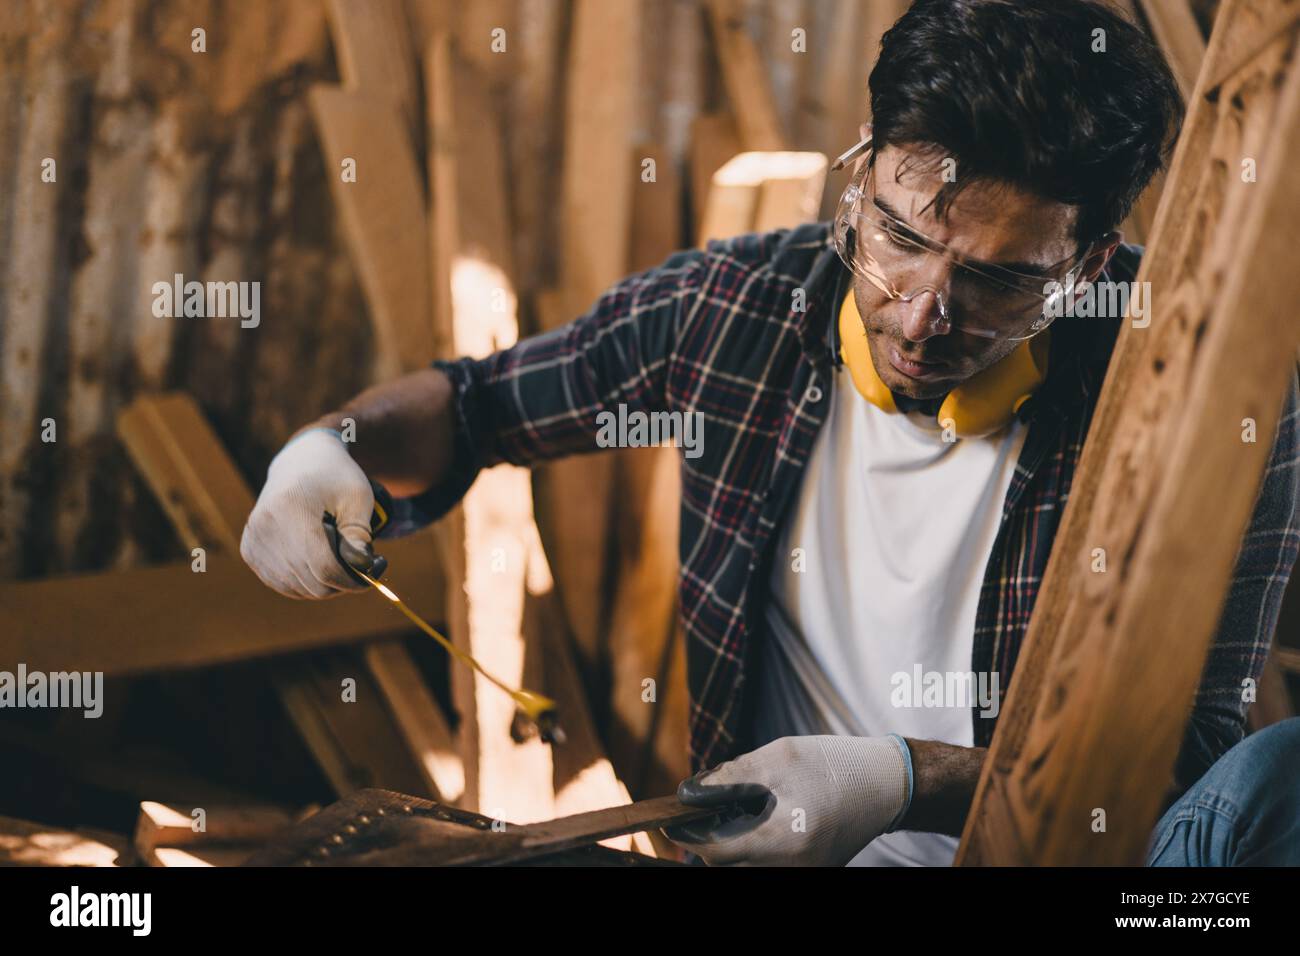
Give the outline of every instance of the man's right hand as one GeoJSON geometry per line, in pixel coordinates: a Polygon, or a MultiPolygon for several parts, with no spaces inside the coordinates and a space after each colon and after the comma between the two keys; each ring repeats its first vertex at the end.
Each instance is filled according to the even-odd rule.
{"type": "Polygon", "coordinates": [[[370,521],[375,500],[367,475],[349,453],[338,432],[324,428],[312,428],[291,439],[271,462],[266,482],[242,533],[240,555],[264,583],[286,596],[297,598],[324,598],[364,587],[347,574],[334,554],[321,524],[324,512],[334,514],[340,534],[359,551],[371,553],[370,521]]]}

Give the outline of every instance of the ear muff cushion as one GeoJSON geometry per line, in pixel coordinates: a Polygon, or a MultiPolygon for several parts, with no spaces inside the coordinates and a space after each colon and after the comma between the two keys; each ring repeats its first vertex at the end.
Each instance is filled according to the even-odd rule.
{"type": "MultiPolygon", "coordinates": [[[[937,423],[943,428],[950,420],[958,438],[979,437],[996,431],[1006,424],[1021,406],[1045,380],[1050,347],[1049,330],[1023,342],[1003,359],[964,382],[946,396],[937,416],[937,423]]],[[[897,412],[892,393],[876,372],[865,333],[851,289],[842,304],[839,317],[840,352],[856,390],[868,402],[889,413],[897,412]]]]}
{"type": "Polygon", "coordinates": [[[860,321],[851,289],[842,306],[839,316],[839,333],[841,345],[841,356],[848,369],[856,390],[869,402],[884,411],[891,413],[897,411],[892,393],[877,374],[871,357],[866,333],[860,321]]]}

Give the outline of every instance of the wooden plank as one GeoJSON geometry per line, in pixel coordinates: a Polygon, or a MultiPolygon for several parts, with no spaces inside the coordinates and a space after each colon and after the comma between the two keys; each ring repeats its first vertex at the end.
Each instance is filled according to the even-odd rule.
{"type": "Polygon", "coordinates": [[[708,208],[708,199],[714,174],[742,151],[739,131],[732,116],[728,112],[698,115],[691,125],[688,163],[690,180],[692,220],[691,235],[700,237],[704,218],[708,208]]]}
{"type": "Polygon", "coordinates": [[[145,861],[151,866],[175,868],[180,867],[225,867],[242,866],[259,848],[253,845],[245,846],[192,846],[183,848],[167,847],[159,847],[153,851],[145,861]]]}
{"type": "Polygon", "coordinates": [[[737,0],[707,0],[706,4],[723,79],[732,111],[736,117],[743,147],[746,151],[787,149],[787,142],[772,97],[769,80],[755,42],[746,30],[741,3],[737,0]]]}
{"type": "MultiPolygon", "coordinates": [[[[511,134],[508,139],[508,174],[512,182],[560,182],[562,165],[562,113],[553,107],[562,100],[564,88],[569,6],[566,0],[537,0],[517,6],[518,25],[512,37],[508,66],[515,71],[504,112],[511,134]]],[[[553,192],[540,189],[512,189],[510,207],[516,284],[526,298],[551,279],[561,229],[553,192]]]]}
{"type": "Polygon", "coordinates": [[[418,105],[418,73],[410,25],[403,0],[328,0],[325,5],[342,83],[348,90],[376,94],[389,100],[397,109],[412,136],[412,143],[418,144],[421,117],[418,105]]]}
{"type": "Polygon", "coordinates": [[[342,217],[349,250],[361,280],[376,335],[376,378],[387,378],[424,366],[434,350],[430,310],[424,188],[398,108],[385,95],[320,85],[310,90],[309,101],[321,140],[333,197],[342,217]],[[356,161],[356,182],[344,182],[342,175],[344,159],[356,161]]]}
{"type": "MultiPolygon", "coordinates": [[[[1300,145],[1300,71],[1294,66],[1294,38],[1286,35],[1222,87],[1210,87],[1203,71],[1176,155],[1169,186],[1138,281],[1152,281],[1154,315],[1147,329],[1124,325],[1029,630],[966,825],[959,864],[1133,864],[1139,862],[1162,800],[1278,421],[1278,407],[1300,333],[1289,305],[1297,292],[1293,272],[1281,269],[1300,239],[1300,194],[1288,183],[1288,158],[1300,145]],[[1259,157],[1259,182],[1241,181],[1241,156],[1259,157]],[[1107,572],[1092,573],[1094,547],[1107,553],[1107,572]],[[1256,421],[1258,441],[1241,440],[1245,418],[1256,421]],[[1098,809],[1105,812],[1106,830],[1094,833],[1098,809]],[[1214,296],[1200,292],[1213,275],[1214,296]]],[[[1228,0],[1218,19],[1209,57],[1241,27],[1239,0],[1228,0]]]]}
{"type": "Polygon", "coordinates": [[[228,456],[220,450],[219,441],[189,395],[182,393],[169,393],[138,400],[122,411],[118,419],[118,434],[186,548],[202,547],[237,555],[243,526],[254,505],[254,496],[228,456]]]}
{"type": "MultiPolygon", "coordinates": [[[[1164,53],[1185,100],[1191,97],[1197,77],[1204,61],[1206,45],[1189,4],[1184,0],[1126,0],[1124,11],[1137,23],[1145,22],[1164,53]]],[[[1141,244],[1146,242],[1149,238],[1165,183],[1165,171],[1156,174],[1135,203],[1123,227],[1125,241],[1141,244]]]]}
{"type": "MultiPolygon", "coordinates": [[[[254,499],[191,398],[182,394],[139,398],[121,413],[119,429],[124,444],[164,508],[177,517],[176,528],[186,548],[206,547],[237,554],[239,537],[254,499]]],[[[436,794],[436,783],[425,760],[427,737],[409,742],[418,771],[413,778],[400,762],[382,763],[375,744],[360,730],[358,717],[370,718],[377,705],[384,720],[373,719],[374,728],[382,728],[387,719],[377,695],[358,695],[356,702],[343,702],[337,695],[304,689],[291,693],[289,688],[308,678],[291,668],[277,667],[275,681],[287,708],[322,767],[339,787],[349,778],[338,771],[339,766],[366,768],[366,779],[373,781],[412,780],[436,794]],[[307,707],[317,706],[332,731],[323,734],[321,722],[307,707]]],[[[398,705],[423,715],[426,730],[448,741],[444,749],[450,748],[450,732],[440,711],[417,696],[398,705]]],[[[390,667],[405,667],[416,674],[414,663],[399,646],[391,651],[390,667]]],[[[370,595],[356,595],[349,600],[378,601],[370,595]]],[[[394,736],[402,737],[403,725],[399,723],[394,736]]],[[[373,603],[374,613],[386,610],[373,603]]]]}
{"type": "MultiPolygon", "coordinates": [[[[572,649],[539,537],[535,536],[528,550],[528,593],[524,609],[524,626],[536,661],[532,670],[539,674],[542,691],[557,701],[566,738],[565,743],[553,749],[554,816],[564,816],[626,804],[632,799],[607,756],[588,704],[587,695],[573,658],[572,649]]],[[[656,855],[652,842],[643,834],[610,838],[603,843],[610,848],[656,855]]]]}
{"type": "MultiPolygon", "coordinates": [[[[574,5],[569,49],[561,197],[563,213],[559,288],[538,298],[538,313],[543,330],[568,323],[588,309],[608,287],[624,277],[628,263],[634,185],[639,168],[633,165],[634,125],[638,107],[641,4],[578,0],[574,5]]],[[[534,471],[537,519],[576,648],[588,674],[595,668],[608,618],[613,583],[608,562],[614,462],[609,455],[573,457],[548,464],[534,471]],[[572,495],[573,488],[583,488],[582,496],[572,495]]]]}
{"type": "MultiPolygon", "coordinates": [[[[331,764],[323,768],[337,793],[345,794],[361,788],[399,784],[429,793],[436,785],[419,753],[405,737],[403,726],[394,719],[380,689],[365,666],[364,655],[336,650],[317,653],[305,659],[272,661],[271,668],[277,686],[298,688],[298,694],[285,701],[295,719],[312,730],[317,750],[330,749],[331,764]]],[[[433,727],[441,734],[450,737],[439,711],[434,710],[433,727]]],[[[406,654],[400,644],[391,645],[406,654]]]]}
{"type": "Polygon", "coordinates": [[[839,155],[851,140],[852,130],[865,119],[868,110],[865,80],[873,48],[863,40],[861,22],[865,13],[863,4],[835,4],[814,8],[811,23],[806,23],[808,51],[802,58],[807,61],[803,76],[804,94],[800,110],[795,114],[790,140],[801,145],[810,146],[830,155],[839,155]]]}
{"type": "MultiPolygon", "coordinates": [[[[295,601],[265,587],[236,555],[211,553],[204,573],[195,573],[189,560],[159,566],[14,582],[0,582],[0,607],[5,608],[5,627],[0,630],[0,659],[25,662],[31,669],[100,671],[113,676],[209,666],[388,637],[406,630],[405,620],[375,600],[295,601]],[[116,640],[106,641],[102,632],[86,623],[112,620],[116,640]]],[[[432,621],[444,619],[442,568],[435,559],[431,535],[427,532],[410,538],[383,542],[379,550],[391,560],[387,579],[417,613],[432,621]]]]}
{"type": "Polygon", "coordinates": [[[570,45],[564,166],[562,179],[563,231],[562,287],[568,306],[587,307],[611,284],[622,277],[627,266],[633,192],[637,169],[630,164],[635,132],[631,126],[636,115],[639,66],[637,59],[640,8],[638,3],[609,3],[605,0],[576,0],[570,45]]]}
{"type": "Polygon", "coordinates": [[[1208,82],[1211,88],[1221,85],[1231,76],[1239,72],[1282,34],[1295,30],[1300,20],[1300,8],[1291,3],[1277,3],[1272,0],[1253,0],[1238,7],[1237,17],[1251,20],[1248,26],[1238,31],[1230,42],[1219,46],[1217,55],[1208,67],[1210,74],[1208,82]]]}
{"type": "Polygon", "coordinates": [[[294,817],[282,808],[268,805],[251,805],[239,806],[219,805],[199,807],[153,801],[142,801],[132,842],[140,857],[147,860],[157,847],[188,847],[227,844],[254,844],[264,842],[282,832],[294,822],[294,817]],[[194,816],[197,809],[203,810],[202,818],[194,816]],[[195,826],[201,820],[202,830],[195,826]]]}
{"type": "Polygon", "coordinates": [[[709,203],[701,224],[699,244],[703,245],[710,239],[725,238],[753,231],[765,231],[812,221],[816,217],[825,183],[828,163],[825,156],[819,153],[797,152],[749,152],[738,155],[715,173],[709,195],[709,203]]]}
{"type": "Polygon", "coordinates": [[[1164,53],[1184,98],[1188,99],[1192,96],[1205,53],[1206,44],[1187,0],[1137,0],[1153,36],[1164,53]]]}
{"type": "Polygon", "coordinates": [[[634,168],[637,172],[633,194],[630,228],[628,269],[634,273],[659,265],[666,257],[682,245],[682,183],[678,168],[670,152],[663,144],[646,142],[633,148],[634,168]],[[646,159],[654,161],[655,180],[647,183],[640,172],[646,159]]]}
{"type": "MultiPolygon", "coordinates": [[[[261,850],[249,861],[252,866],[311,866],[400,865],[402,858],[411,863],[407,849],[417,844],[441,843],[441,837],[492,830],[492,817],[402,794],[377,789],[355,793],[319,811],[261,850]],[[394,848],[387,851],[375,849],[384,846],[394,848]]],[[[582,850],[548,856],[541,864],[562,866],[637,865],[663,865],[634,854],[618,853],[593,845],[582,850]]],[[[427,864],[439,862],[429,853],[421,862],[427,864]]]]}
{"type": "MultiPolygon", "coordinates": [[[[365,646],[361,654],[405,741],[442,800],[453,802],[460,800],[465,790],[464,767],[452,734],[442,719],[430,723],[428,716],[431,712],[442,716],[439,706],[405,648],[397,642],[380,641],[365,646]]],[[[440,580],[427,576],[417,584],[397,594],[444,595],[440,580]]],[[[430,541],[421,540],[419,554],[426,560],[432,559],[434,550],[430,541]]],[[[425,615],[426,620],[441,621],[441,615],[433,616],[425,615]]],[[[380,551],[393,560],[393,555],[387,547],[380,551]]]]}
{"type": "Polygon", "coordinates": [[[717,814],[717,808],[686,806],[673,795],[611,808],[604,808],[522,826],[511,825],[502,830],[465,826],[448,821],[439,821],[442,825],[428,827],[415,839],[393,841],[391,845],[361,852],[350,863],[359,866],[457,866],[510,865],[588,847],[607,838],[686,824],[717,814]]]}
{"type": "MultiPolygon", "coordinates": [[[[414,134],[410,143],[398,142],[391,128],[391,114],[382,104],[376,113],[362,118],[347,110],[366,101],[356,97],[344,101],[319,88],[313,94],[313,106],[327,144],[325,151],[341,161],[341,152],[378,145],[385,151],[372,156],[378,163],[391,160],[396,179],[384,181],[381,189],[360,197],[345,187],[359,185],[362,159],[358,157],[358,182],[335,184],[348,226],[353,258],[360,263],[369,302],[381,342],[379,370],[384,376],[425,366],[438,351],[431,310],[446,303],[431,301],[422,186],[411,146],[422,142],[417,70],[406,10],[401,0],[389,0],[377,5],[351,0],[330,0],[331,21],[340,51],[345,83],[372,103],[386,99],[395,103],[414,134]],[[415,307],[406,298],[409,290],[417,291],[415,307]]],[[[437,708],[404,649],[392,644],[368,647],[363,654],[417,760],[444,799],[457,800],[464,789],[463,769],[446,726],[428,719],[437,708]]],[[[451,14],[417,3],[409,12],[419,28],[430,18],[451,14]]],[[[388,168],[365,161],[372,171],[388,168]]]]}
{"type": "Polygon", "coordinates": [[[0,815],[0,866],[110,867],[129,864],[129,841],[120,835],[89,829],[70,830],[0,815]]]}

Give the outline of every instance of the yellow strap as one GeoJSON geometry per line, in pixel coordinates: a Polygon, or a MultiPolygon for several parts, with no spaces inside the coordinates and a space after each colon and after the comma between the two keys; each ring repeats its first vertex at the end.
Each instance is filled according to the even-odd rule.
{"type": "MultiPolygon", "coordinates": [[[[1000,361],[973,376],[948,394],[935,418],[942,427],[950,419],[958,438],[979,437],[998,431],[1045,380],[1051,333],[1046,331],[1020,345],[1000,361]]],[[[856,389],[864,399],[884,411],[891,413],[898,411],[892,393],[877,374],[851,288],[842,305],[839,316],[841,355],[856,389]]]]}

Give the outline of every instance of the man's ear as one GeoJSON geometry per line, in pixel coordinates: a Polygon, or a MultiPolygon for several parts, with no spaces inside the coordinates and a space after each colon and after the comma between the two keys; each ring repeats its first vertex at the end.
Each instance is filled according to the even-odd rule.
{"type": "Polygon", "coordinates": [[[1117,231],[1111,231],[1092,243],[1087,254],[1080,276],[1076,284],[1089,284],[1095,281],[1122,240],[1122,234],[1117,231]]]}

